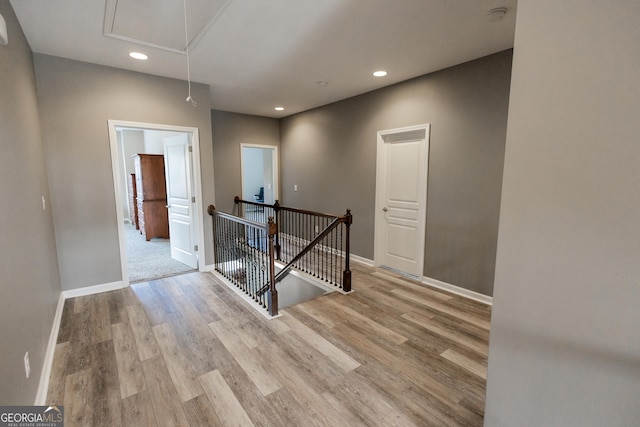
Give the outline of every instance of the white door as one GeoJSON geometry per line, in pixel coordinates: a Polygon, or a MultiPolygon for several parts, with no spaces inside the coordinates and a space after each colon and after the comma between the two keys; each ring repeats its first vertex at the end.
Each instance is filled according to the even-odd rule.
{"type": "Polygon", "coordinates": [[[189,135],[184,133],[175,136],[164,138],[165,171],[167,192],[167,201],[171,250],[171,257],[195,269],[198,268],[197,248],[195,243],[196,229],[195,231],[196,222],[194,216],[195,199],[193,195],[191,180],[192,175],[189,135]]]}
{"type": "Polygon", "coordinates": [[[378,132],[376,200],[375,264],[389,268],[418,277],[422,277],[423,269],[426,215],[428,154],[429,149],[429,124],[378,132]]]}

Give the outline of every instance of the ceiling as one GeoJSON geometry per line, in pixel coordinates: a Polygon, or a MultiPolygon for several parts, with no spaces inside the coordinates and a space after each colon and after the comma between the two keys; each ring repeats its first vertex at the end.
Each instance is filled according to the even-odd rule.
{"type": "MultiPolygon", "coordinates": [[[[513,47],[516,9],[515,0],[186,0],[188,37],[185,37],[184,0],[10,0],[33,51],[66,58],[178,79],[187,80],[187,39],[191,80],[209,85],[211,108],[270,117],[283,117],[373,90],[513,47]],[[506,7],[508,11],[502,20],[492,22],[486,18],[487,11],[497,7],[506,7]],[[145,61],[138,61],[127,56],[132,51],[141,51],[150,57],[145,61]],[[380,78],[371,75],[378,69],[388,70],[388,75],[380,78]],[[283,106],[285,111],[274,111],[275,106],[283,106]]],[[[195,100],[204,103],[210,100],[195,100]]]]}

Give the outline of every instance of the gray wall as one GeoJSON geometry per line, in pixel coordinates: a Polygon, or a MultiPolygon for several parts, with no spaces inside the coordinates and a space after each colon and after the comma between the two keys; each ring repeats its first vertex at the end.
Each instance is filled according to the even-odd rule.
{"type": "MultiPolygon", "coordinates": [[[[206,206],[214,201],[213,174],[213,158],[211,138],[211,122],[208,85],[192,84],[193,97],[199,101],[197,108],[185,101],[186,82],[43,55],[35,54],[35,61],[39,102],[43,125],[43,133],[51,192],[62,289],[72,289],[122,280],[107,121],[110,119],[195,127],[199,129],[201,158],[205,235],[211,234],[211,222],[207,220],[206,206]]],[[[211,263],[211,243],[207,243],[209,256],[206,262],[211,263]]]]}
{"type": "Polygon", "coordinates": [[[0,0],[0,12],[7,23],[9,44],[0,48],[0,192],[3,202],[0,211],[0,243],[2,250],[0,257],[0,359],[0,405],[30,405],[34,403],[44,357],[61,288],[56,255],[55,239],[40,127],[32,53],[25,39],[12,8],[7,0],[0,0]],[[25,377],[23,357],[28,350],[30,358],[31,374],[29,380],[25,377]],[[42,209],[42,196],[46,199],[47,209],[42,209]]]}
{"type": "Polygon", "coordinates": [[[234,197],[242,195],[241,158],[241,143],[279,146],[280,137],[278,120],[270,118],[213,110],[211,110],[211,117],[213,132],[215,180],[216,184],[216,208],[226,212],[233,212],[234,205],[233,201],[234,197]]]}
{"type": "Polygon", "coordinates": [[[507,139],[489,356],[486,426],[638,426],[640,419],[640,151],[639,27],[640,1],[599,2],[535,0],[519,0],[518,6],[512,86],[507,139]]]}
{"type": "Polygon", "coordinates": [[[282,167],[281,198],[286,205],[340,214],[350,207],[354,216],[352,231],[352,252],[370,260],[374,255],[374,216],[376,165],[376,131],[426,123],[431,124],[425,264],[424,272],[426,276],[488,295],[492,294],[506,128],[512,52],[506,51],[494,55],[296,115],[281,120],[282,167]]]}

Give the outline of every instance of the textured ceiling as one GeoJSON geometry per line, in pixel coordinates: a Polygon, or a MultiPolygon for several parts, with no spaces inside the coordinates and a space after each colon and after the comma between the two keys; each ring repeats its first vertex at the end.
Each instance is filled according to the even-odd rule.
{"type": "MultiPolygon", "coordinates": [[[[186,0],[189,48],[192,80],[211,86],[211,108],[274,117],[280,117],[329,103],[507,49],[513,47],[517,0],[199,0],[186,0]],[[484,15],[494,7],[508,7],[504,20],[490,23],[484,15]],[[385,69],[390,73],[385,78],[375,78],[370,74],[377,69],[385,69]],[[282,113],[273,110],[277,104],[286,108],[282,113]]],[[[12,4],[33,51],[77,60],[179,79],[186,79],[186,66],[183,0],[11,0],[12,4]],[[131,59],[127,54],[134,49],[149,55],[149,60],[142,62],[131,59]]]]}

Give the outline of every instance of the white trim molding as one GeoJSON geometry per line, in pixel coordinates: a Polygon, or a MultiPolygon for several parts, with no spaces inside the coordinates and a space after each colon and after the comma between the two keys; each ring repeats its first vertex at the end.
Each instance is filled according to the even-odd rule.
{"type": "Polygon", "coordinates": [[[36,406],[41,406],[45,405],[47,396],[49,383],[53,362],[57,340],[61,322],[65,299],[62,293],[60,293],[56,310],[54,317],[49,339],[44,357],[40,379],[34,404],[36,406]]]}
{"type": "Polygon", "coordinates": [[[457,295],[489,305],[492,305],[492,297],[470,290],[454,285],[431,278],[423,276],[421,281],[425,285],[444,290],[457,295]]]}
{"type": "Polygon", "coordinates": [[[350,258],[351,260],[365,265],[370,267],[374,267],[374,261],[369,259],[352,254],[350,254],[350,258]]]}
{"type": "Polygon", "coordinates": [[[65,299],[73,298],[83,296],[91,295],[99,293],[120,289],[126,288],[123,281],[114,282],[80,288],[63,291],[62,294],[65,299]]]}

